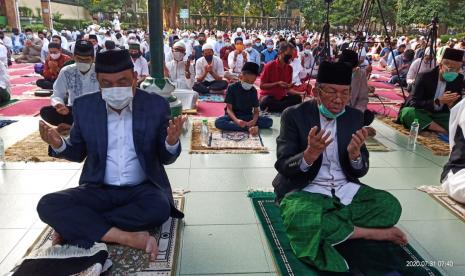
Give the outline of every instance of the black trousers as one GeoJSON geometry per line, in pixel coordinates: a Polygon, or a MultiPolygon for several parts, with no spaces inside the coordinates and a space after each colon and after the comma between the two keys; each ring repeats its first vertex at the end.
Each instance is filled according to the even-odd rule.
{"type": "Polygon", "coordinates": [[[36,81],[36,85],[41,88],[44,89],[48,90],[52,90],[53,88],[54,80],[40,79],[36,81]]]}
{"type": "Polygon", "coordinates": [[[163,224],[170,216],[171,207],[168,197],[160,188],[148,182],[136,186],[124,187],[106,185],[84,184],[77,187],[45,195],[39,201],[37,208],[40,219],[58,232],[63,238],[65,243],[89,249],[95,242],[99,242],[113,226],[125,231],[147,231],[163,224]]]}
{"type": "Polygon", "coordinates": [[[70,112],[66,115],[59,114],[53,106],[45,106],[40,110],[40,114],[43,120],[52,125],[57,126],[62,123],[69,124],[67,125],[72,125],[73,123],[72,107],[71,106],[67,106],[70,112]]]}
{"type": "Polygon", "coordinates": [[[224,80],[219,80],[221,81],[216,81],[208,82],[210,81],[197,82],[194,84],[192,89],[200,94],[206,94],[210,93],[211,90],[215,91],[219,91],[224,90],[228,87],[228,82],[224,80]]]}
{"type": "Polygon", "coordinates": [[[263,97],[260,103],[260,109],[263,111],[267,110],[269,112],[280,112],[284,111],[287,107],[299,104],[302,102],[302,97],[298,95],[288,95],[282,99],[278,100],[271,96],[267,96],[263,97]]]}

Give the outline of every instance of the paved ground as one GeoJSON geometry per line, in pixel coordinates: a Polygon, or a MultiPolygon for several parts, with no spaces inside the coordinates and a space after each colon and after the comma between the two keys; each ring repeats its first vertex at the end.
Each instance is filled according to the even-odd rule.
{"type": "MultiPolygon", "coordinates": [[[[249,155],[188,155],[190,137],[186,135],[182,138],[183,153],[175,164],[166,168],[173,187],[191,191],[186,195],[185,218],[177,273],[184,275],[231,274],[272,275],[276,273],[265,239],[250,202],[246,195],[249,188],[270,189],[272,180],[276,173],[273,167],[276,157],[276,146],[275,139],[279,132],[279,121],[276,117],[273,129],[262,133],[265,145],[273,151],[269,154],[249,155]]],[[[369,173],[362,181],[374,187],[388,190],[401,200],[403,210],[400,225],[408,234],[410,242],[426,260],[454,261],[454,266],[442,269],[448,275],[465,275],[465,252],[464,243],[465,224],[427,195],[416,190],[417,185],[438,185],[440,172],[447,158],[435,156],[421,146],[413,153],[405,149],[407,139],[381,123],[375,121],[375,127],[378,131],[378,139],[394,150],[386,153],[371,153],[371,168],[369,173]]],[[[67,163],[8,163],[5,169],[0,171],[0,276],[12,268],[39,234],[44,226],[38,218],[35,209],[38,200],[46,193],[77,185],[82,165],[67,163]]],[[[19,122],[0,129],[0,134],[7,147],[37,129],[37,118],[23,118],[19,122]]]]}

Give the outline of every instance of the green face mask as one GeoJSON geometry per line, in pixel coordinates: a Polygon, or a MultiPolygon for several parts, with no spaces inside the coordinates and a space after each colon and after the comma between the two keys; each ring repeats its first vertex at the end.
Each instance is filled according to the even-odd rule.
{"type": "Polygon", "coordinates": [[[443,79],[447,82],[451,82],[455,80],[458,76],[458,73],[456,72],[444,72],[442,75],[443,79]]]}
{"type": "Polygon", "coordinates": [[[318,108],[319,108],[320,113],[325,117],[329,119],[335,119],[344,114],[345,112],[345,108],[340,112],[336,114],[334,114],[326,108],[323,104],[319,104],[318,108]]]}

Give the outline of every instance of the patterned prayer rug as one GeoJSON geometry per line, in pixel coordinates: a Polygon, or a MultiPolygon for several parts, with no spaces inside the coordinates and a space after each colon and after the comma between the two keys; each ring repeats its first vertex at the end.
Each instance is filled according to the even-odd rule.
{"type": "Polygon", "coordinates": [[[421,186],[416,189],[425,192],[437,201],[455,215],[463,221],[465,222],[465,204],[456,201],[450,197],[448,195],[446,192],[444,192],[441,186],[421,186]]]}
{"type": "Polygon", "coordinates": [[[225,97],[224,99],[224,95],[218,94],[207,94],[205,95],[200,95],[199,97],[199,101],[206,102],[211,102],[224,103],[225,97]]]}
{"type": "Polygon", "coordinates": [[[201,144],[201,130],[202,120],[198,119],[194,119],[192,126],[191,146],[190,153],[202,153],[206,154],[211,153],[232,153],[236,154],[243,153],[267,153],[270,151],[264,146],[260,135],[254,137],[245,132],[235,132],[218,130],[214,125],[214,118],[209,118],[209,130],[210,134],[209,145],[206,147],[201,144]]]}
{"type": "Polygon", "coordinates": [[[374,96],[369,96],[369,103],[372,104],[378,104],[393,105],[401,103],[403,103],[403,100],[399,100],[388,98],[387,97],[375,94],[374,96]]]}
{"type": "Polygon", "coordinates": [[[365,144],[367,148],[370,152],[387,152],[391,150],[387,147],[385,145],[375,138],[371,137],[369,137],[365,142],[365,144]]]}
{"type": "MultiPolygon", "coordinates": [[[[101,246],[106,248],[108,258],[111,262],[107,262],[107,264],[111,263],[112,265],[104,275],[110,275],[114,276],[119,275],[161,276],[176,275],[176,268],[180,242],[180,230],[182,226],[181,220],[170,218],[160,227],[149,232],[158,240],[159,252],[155,261],[151,262],[148,255],[144,251],[122,246],[121,245],[100,243],[101,246]]],[[[26,253],[25,258],[31,256],[39,250],[43,250],[48,248],[52,248],[52,244],[53,229],[47,226],[43,232],[26,253]]],[[[175,193],[173,194],[176,207],[183,212],[184,206],[184,195],[175,193]]],[[[53,257],[60,259],[60,257],[70,255],[70,251],[77,249],[69,245],[67,250],[66,248],[53,257]]],[[[81,275],[100,275],[99,274],[78,274],[81,275]]],[[[63,275],[70,275],[65,273],[63,275]]]]}
{"type": "MultiPolygon", "coordinates": [[[[417,143],[422,145],[431,150],[435,155],[444,156],[449,156],[449,144],[438,138],[437,134],[427,131],[423,131],[418,134],[417,143]]],[[[392,118],[384,117],[377,117],[380,121],[393,128],[399,132],[405,135],[409,136],[409,130],[405,129],[403,125],[393,122],[392,118]]]]}
{"type": "Polygon", "coordinates": [[[308,276],[325,275],[431,275],[442,275],[434,268],[429,266],[429,262],[425,261],[410,245],[404,246],[399,246],[389,242],[385,242],[361,240],[349,240],[336,246],[336,248],[344,257],[348,263],[351,269],[351,273],[332,273],[319,271],[299,260],[293,253],[282,222],[280,210],[274,201],[274,194],[270,192],[251,192],[249,194],[260,222],[263,228],[270,249],[274,258],[274,263],[279,275],[288,275],[297,276],[304,275],[308,276]]]}
{"type": "Polygon", "coordinates": [[[67,160],[55,158],[48,156],[48,145],[41,139],[39,131],[36,131],[25,138],[19,141],[13,145],[6,149],[5,156],[5,161],[10,162],[68,162],[67,160]]]}

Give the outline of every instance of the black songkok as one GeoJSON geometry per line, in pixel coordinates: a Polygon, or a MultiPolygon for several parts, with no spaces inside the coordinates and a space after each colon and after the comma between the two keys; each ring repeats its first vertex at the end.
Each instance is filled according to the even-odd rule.
{"type": "Polygon", "coordinates": [[[331,62],[325,61],[320,64],[318,71],[317,79],[317,83],[333,84],[344,85],[350,85],[352,78],[352,70],[351,66],[345,63],[341,62],[331,62]]]}
{"type": "Polygon", "coordinates": [[[115,73],[124,71],[129,69],[133,69],[134,65],[129,54],[128,50],[118,50],[114,49],[116,50],[111,50],[107,51],[99,52],[96,57],[95,68],[96,73],[115,73]]]}

